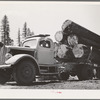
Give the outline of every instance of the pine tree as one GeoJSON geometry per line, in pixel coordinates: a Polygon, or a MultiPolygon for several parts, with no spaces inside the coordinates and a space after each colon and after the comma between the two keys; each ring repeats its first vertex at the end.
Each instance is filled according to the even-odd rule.
{"type": "Polygon", "coordinates": [[[18,29],[18,46],[20,46],[21,39],[20,36],[20,29],[18,29]]]}
{"type": "Polygon", "coordinates": [[[30,28],[27,27],[27,23],[25,22],[24,24],[22,36],[22,40],[23,40],[27,37],[29,36],[29,37],[35,34],[33,33],[35,32],[31,32],[30,28]]]}
{"type": "Polygon", "coordinates": [[[33,30],[30,35],[31,36],[35,35],[34,34],[33,30]]]}
{"type": "Polygon", "coordinates": [[[1,42],[5,44],[5,45],[9,45],[10,41],[9,36],[10,29],[9,26],[9,22],[7,16],[5,15],[2,21],[1,32],[1,42]]]}
{"type": "Polygon", "coordinates": [[[27,32],[27,36],[31,36],[34,35],[34,32],[31,32],[30,28],[28,28],[27,32]]]}
{"type": "Polygon", "coordinates": [[[27,36],[31,36],[30,35],[31,32],[29,27],[27,30],[27,36]]]}
{"type": "Polygon", "coordinates": [[[24,40],[26,36],[27,38],[27,23],[25,22],[24,24],[22,36],[24,40]]]}
{"type": "Polygon", "coordinates": [[[12,46],[14,45],[14,40],[9,37],[9,45],[13,45],[12,46]]]}

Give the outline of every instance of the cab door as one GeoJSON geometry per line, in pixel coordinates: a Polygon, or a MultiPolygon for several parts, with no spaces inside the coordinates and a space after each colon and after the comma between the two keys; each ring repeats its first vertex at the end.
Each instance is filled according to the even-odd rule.
{"type": "Polygon", "coordinates": [[[40,40],[38,45],[37,54],[38,58],[37,56],[38,60],[38,63],[41,64],[54,64],[55,63],[54,56],[54,47],[53,49],[54,45],[53,47],[53,42],[49,40],[40,40]]]}

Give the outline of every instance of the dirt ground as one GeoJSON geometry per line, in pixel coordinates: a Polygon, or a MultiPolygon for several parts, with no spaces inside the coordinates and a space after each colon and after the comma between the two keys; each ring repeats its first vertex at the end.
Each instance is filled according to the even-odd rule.
{"type": "Polygon", "coordinates": [[[100,80],[95,79],[93,80],[79,81],[77,77],[70,77],[69,80],[65,81],[51,80],[53,81],[48,80],[44,81],[45,80],[39,81],[39,80],[31,85],[32,86],[19,86],[15,83],[17,82],[8,82],[4,85],[0,85],[0,89],[90,89],[91,90],[96,89],[94,90],[100,89],[100,80]]]}

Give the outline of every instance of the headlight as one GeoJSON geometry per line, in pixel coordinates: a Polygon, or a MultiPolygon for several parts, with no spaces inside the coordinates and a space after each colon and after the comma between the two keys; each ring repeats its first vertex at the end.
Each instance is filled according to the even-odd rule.
{"type": "Polygon", "coordinates": [[[12,57],[12,54],[8,53],[6,53],[5,58],[5,60],[7,60],[12,57]]]}

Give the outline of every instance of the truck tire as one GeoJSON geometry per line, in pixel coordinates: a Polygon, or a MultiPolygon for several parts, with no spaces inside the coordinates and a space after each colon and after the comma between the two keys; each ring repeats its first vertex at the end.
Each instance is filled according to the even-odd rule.
{"type": "Polygon", "coordinates": [[[96,76],[99,80],[100,78],[100,68],[97,68],[96,71],[96,76]]]}
{"type": "Polygon", "coordinates": [[[58,79],[66,81],[69,77],[69,74],[67,72],[63,72],[61,73],[60,74],[60,78],[58,79]]]}
{"type": "Polygon", "coordinates": [[[8,81],[10,80],[11,74],[8,70],[5,70],[1,69],[0,72],[0,84],[4,84],[8,81]]]}
{"type": "MultiPolygon", "coordinates": [[[[83,79],[82,74],[82,68],[78,68],[77,72],[77,76],[80,81],[84,80],[83,79]]],[[[81,65],[80,67],[82,67],[81,65]]]]}
{"type": "Polygon", "coordinates": [[[80,65],[77,69],[77,74],[78,78],[81,82],[83,80],[88,80],[93,78],[93,70],[91,66],[87,65],[80,65]]]}
{"type": "Polygon", "coordinates": [[[14,74],[14,79],[17,83],[19,85],[30,85],[34,82],[32,81],[35,81],[35,66],[33,62],[28,60],[24,60],[26,61],[23,61],[18,64],[14,67],[14,71],[13,76],[14,74]]]}
{"type": "Polygon", "coordinates": [[[82,69],[82,74],[81,72],[82,76],[81,74],[83,80],[86,80],[93,79],[93,68],[91,66],[87,65],[86,66],[84,65],[82,69]]]}

